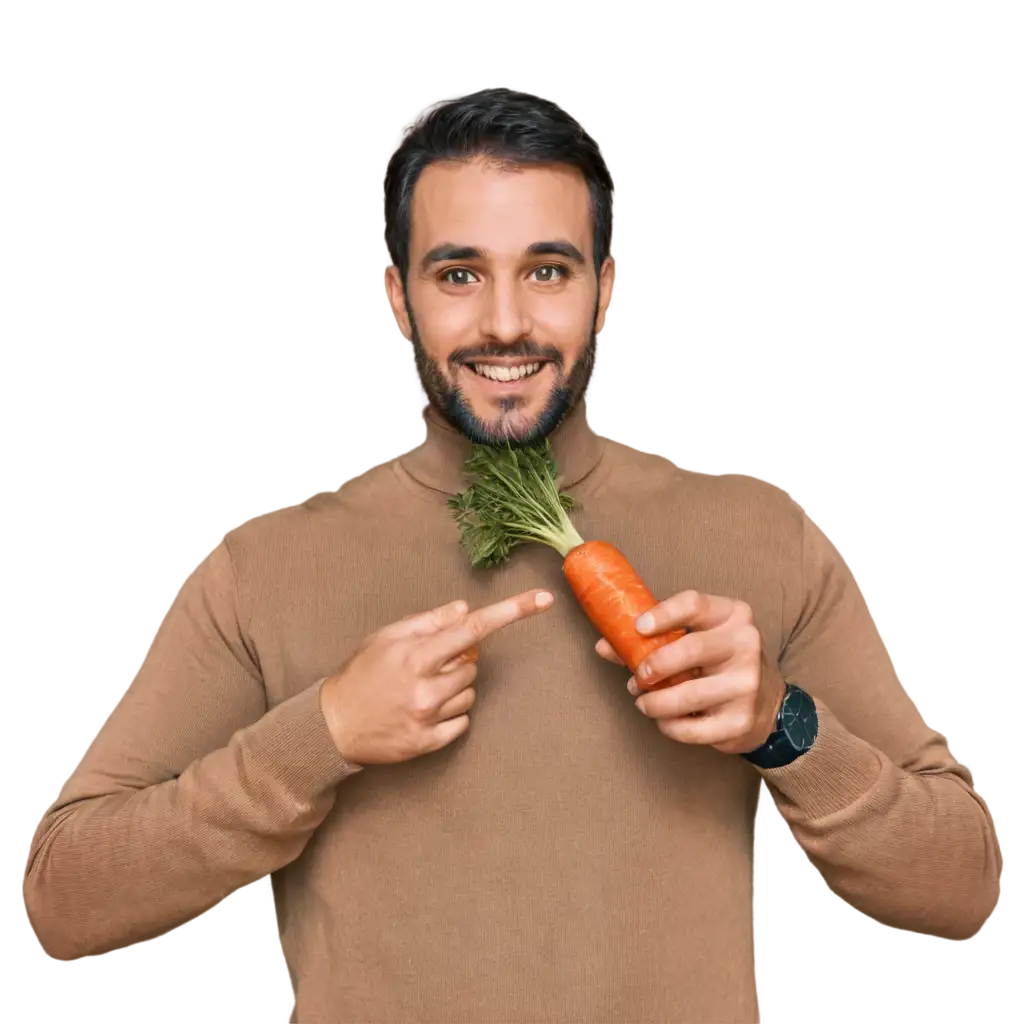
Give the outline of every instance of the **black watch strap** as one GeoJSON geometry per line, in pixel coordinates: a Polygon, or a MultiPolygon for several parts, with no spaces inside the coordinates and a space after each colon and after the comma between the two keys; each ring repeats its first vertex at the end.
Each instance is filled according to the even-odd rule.
{"type": "Polygon", "coordinates": [[[818,728],[818,718],[813,698],[794,683],[787,683],[786,691],[777,716],[775,730],[761,747],[740,755],[760,768],[774,768],[786,766],[810,749],[816,739],[818,728]]]}

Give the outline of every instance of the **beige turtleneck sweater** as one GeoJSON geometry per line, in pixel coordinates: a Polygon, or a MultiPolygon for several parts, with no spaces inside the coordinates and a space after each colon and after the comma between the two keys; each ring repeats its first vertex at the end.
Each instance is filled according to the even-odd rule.
{"type": "Polygon", "coordinates": [[[239,887],[271,873],[282,944],[295,991],[294,1022],[749,1022],[757,1019],[752,940],[753,821],[762,777],[799,843],[837,895],[886,924],[958,939],[975,933],[996,904],[1002,863],[991,818],[967,771],[923,720],[898,680],[853,575],[826,537],[784,490],[745,475],[700,475],[593,434],[581,405],[552,436],[561,482],[582,504],[573,517],[583,537],[611,541],[625,552],[658,597],[689,588],[749,601],[764,641],[766,669],[799,683],[818,703],[821,730],[813,750],[786,768],[760,771],[739,757],[672,741],[633,706],[624,671],[596,656],[594,630],[574,601],[554,551],[524,544],[496,571],[471,570],[445,502],[458,489],[469,442],[428,410],[425,444],[329,492],[234,528],[187,579],[161,626],[138,674],[40,824],[31,846],[23,890],[32,924],[46,952],[63,960],[92,955],[159,935],[195,917],[239,887]],[[353,767],[335,749],[319,705],[319,682],[338,669],[366,634],[401,617],[463,596],[474,606],[541,585],[557,594],[554,608],[494,635],[482,646],[470,730],[445,749],[397,765],[353,767]]]}

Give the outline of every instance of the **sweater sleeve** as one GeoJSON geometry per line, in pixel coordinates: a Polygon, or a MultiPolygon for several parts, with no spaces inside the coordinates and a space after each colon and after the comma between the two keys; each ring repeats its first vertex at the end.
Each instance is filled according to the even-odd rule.
{"type": "Polygon", "coordinates": [[[891,926],[958,940],[977,933],[997,902],[1002,861],[993,822],[984,800],[975,792],[971,773],[951,755],[945,737],[929,728],[902,687],[855,579],[842,557],[820,529],[803,513],[803,582],[800,614],[777,665],[784,678],[801,686],[814,698],[819,713],[819,735],[811,749],[787,767],[760,770],[777,806],[803,850],[835,893],[870,917],[891,926]]]}
{"type": "Polygon", "coordinates": [[[100,953],[160,935],[202,913],[238,888],[294,861],[334,803],[336,784],[360,767],[345,762],[332,739],[319,704],[321,679],[269,710],[261,675],[240,623],[231,557],[225,540],[190,574],[165,617],[140,670],[39,825],[31,844],[22,890],[31,924],[47,954],[65,960],[100,953]]]}

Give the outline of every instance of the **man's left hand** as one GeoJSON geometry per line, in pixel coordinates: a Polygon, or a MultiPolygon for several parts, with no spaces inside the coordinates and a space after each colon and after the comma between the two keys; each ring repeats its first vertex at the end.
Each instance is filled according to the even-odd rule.
{"type": "MultiPolygon", "coordinates": [[[[744,601],[687,590],[673,595],[637,619],[637,631],[644,635],[654,635],[681,628],[689,630],[684,636],[652,652],[636,669],[646,688],[687,669],[699,667],[702,672],[697,678],[641,694],[635,676],[626,684],[641,712],[657,721],[660,732],[681,743],[711,745],[722,753],[736,754],[759,748],[774,730],[777,714],[785,693],[785,682],[777,671],[762,672],[762,639],[750,606],[744,601]]],[[[618,664],[623,664],[603,636],[595,645],[599,655],[618,664]]]]}

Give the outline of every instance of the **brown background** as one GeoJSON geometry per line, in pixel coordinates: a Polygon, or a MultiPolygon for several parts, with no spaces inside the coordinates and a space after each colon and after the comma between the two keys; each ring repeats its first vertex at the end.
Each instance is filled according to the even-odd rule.
{"type": "MultiPolygon", "coordinates": [[[[0,428],[3,488],[0,594],[4,658],[1,875],[10,883],[0,916],[0,1000],[4,1022],[276,1021],[281,984],[273,968],[53,968],[24,939],[15,900],[30,822],[112,698],[154,613],[198,548],[245,511],[284,501],[384,455],[412,435],[412,409],[402,357],[382,312],[373,247],[374,163],[402,108],[443,86],[471,85],[483,77],[1020,77],[1024,60],[1022,11],[275,11],[9,11],[0,12],[0,428]]],[[[906,685],[977,770],[1013,859],[1012,805],[1020,796],[1018,745],[1024,724],[1020,685],[1024,417],[1019,399],[919,395],[912,398],[649,396],[641,390],[602,399],[607,430],[689,443],[694,467],[763,475],[818,511],[867,593],[906,685]]],[[[779,839],[766,829],[760,860],[763,991],[771,1022],[836,1024],[864,1020],[1010,1022],[1024,1007],[1024,957],[1015,945],[939,949],[913,939],[892,939],[826,902],[779,839]]],[[[622,308],[611,344],[654,335],[666,342],[687,314],[671,302],[689,267],[667,263],[660,285],[627,253],[622,308]]],[[[783,335],[806,314],[798,288],[775,322],[783,335]]],[[[1016,271],[1005,253],[984,288],[1016,271]]],[[[713,325],[733,307],[700,310],[713,325]]],[[[927,290],[918,310],[927,325],[927,290]]]]}

